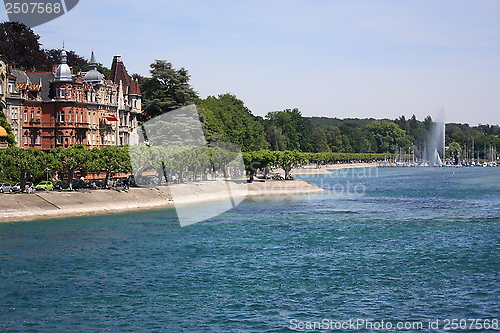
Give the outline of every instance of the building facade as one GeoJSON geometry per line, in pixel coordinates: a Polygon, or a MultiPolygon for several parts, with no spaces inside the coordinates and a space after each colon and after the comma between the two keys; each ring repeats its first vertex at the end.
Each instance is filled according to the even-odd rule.
{"type": "Polygon", "coordinates": [[[131,81],[120,56],[114,56],[109,77],[105,79],[97,69],[97,63],[92,51],[89,72],[73,74],[68,64],[66,51],[62,51],[60,63],[50,72],[27,72],[9,69],[7,63],[0,58],[0,100],[5,106],[4,110],[7,120],[11,125],[18,146],[26,148],[36,148],[47,150],[57,147],[68,147],[74,144],[83,144],[92,147],[133,144],[138,143],[137,126],[137,118],[141,112],[141,92],[137,81],[131,81]]]}
{"type": "Polygon", "coordinates": [[[109,78],[111,82],[117,85],[118,91],[118,145],[137,144],[139,140],[137,129],[138,124],[137,119],[141,111],[141,94],[139,84],[137,81],[130,79],[125,66],[120,55],[115,55],[113,59],[110,71],[109,78]]]}

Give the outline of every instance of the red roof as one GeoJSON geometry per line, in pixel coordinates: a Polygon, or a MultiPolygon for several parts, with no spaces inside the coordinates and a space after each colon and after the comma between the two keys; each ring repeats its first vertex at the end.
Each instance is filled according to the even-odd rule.
{"type": "Polygon", "coordinates": [[[122,84],[125,91],[126,91],[126,88],[130,86],[130,80],[127,71],[123,62],[122,61],[120,56],[115,56],[113,60],[109,75],[109,79],[113,81],[113,83],[118,84],[122,81],[122,84]]]}
{"type": "Polygon", "coordinates": [[[131,82],[129,90],[129,94],[132,95],[141,95],[140,87],[138,81],[135,80],[131,82]]]}

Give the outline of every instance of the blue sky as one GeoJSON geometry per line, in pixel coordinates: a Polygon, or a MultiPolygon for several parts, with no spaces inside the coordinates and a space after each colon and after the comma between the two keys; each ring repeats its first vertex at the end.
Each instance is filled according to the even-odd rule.
{"type": "MultiPolygon", "coordinates": [[[[185,67],[191,75],[191,84],[201,97],[229,92],[242,99],[253,113],[264,116],[269,111],[297,108],[306,116],[396,118],[403,114],[409,118],[414,113],[419,120],[428,115],[436,115],[444,108],[447,122],[458,122],[500,124],[500,1],[388,1],[280,0],[216,1],[186,0],[182,1],[80,0],[79,4],[66,15],[34,28],[44,48],[61,48],[63,40],[67,48],[89,58],[92,48],[98,61],[109,67],[114,54],[121,54],[129,73],[149,74],[149,65],[156,59],[168,60],[176,68],[185,67]]],[[[0,19],[7,20],[4,11],[0,19]]]]}

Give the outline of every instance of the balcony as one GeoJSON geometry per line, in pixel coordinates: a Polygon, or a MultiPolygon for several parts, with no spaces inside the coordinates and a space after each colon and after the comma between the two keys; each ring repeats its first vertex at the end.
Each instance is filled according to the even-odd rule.
{"type": "Polygon", "coordinates": [[[106,124],[101,123],[99,127],[100,130],[108,131],[112,131],[113,129],[112,125],[106,124]]]}

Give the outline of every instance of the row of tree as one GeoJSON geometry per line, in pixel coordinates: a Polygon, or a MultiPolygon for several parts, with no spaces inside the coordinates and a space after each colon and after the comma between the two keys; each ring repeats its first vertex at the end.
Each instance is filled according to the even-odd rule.
{"type": "Polygon", "coordinates": [[[387,160],[393,154],[365,153],[335,153],[329,152],[315,153],[301,152],[297,150],[289,151],[291,150],[279,151],[261,150],[250,152],[243,152],[242,154],[246,170],[251,180],[259,170],[266,172],[272,167],[279,167],[285,171],[285,179],[290,179],[290,173],[291,169],[297,166],[312,163],[319,165],[326,164],[346,163],[355,162],[370,162],[387,160]]]}
{"type": "Polygon", "coordinates": [[[29,180],[36,182],[47,179],[52,179],[54,174],[58,174],[60,178],[68,179],[70,187],[76,172],[105,172],[105,184],[114,173],[121,172],[131,172],[130,160],[128,147],[111,146],[89,149],[85,146],[81,145],[75,145],[66,149],[59,147],[53,149],[47,152],[37,149],[24,149],[16,147],[10,147],[0,150],[0,179],[21,183],[21,188],[24,188],[24,184],[29,180]]]}
{"type": "Polygon", "coordinates": [[[212,147],[200,146],[185,147],[175,146],[168,147],[159,146],[136,145],[123,147],[115,146],[89,149],[82,145],[74,145],[66,149],[58,147],[47,152],[37,149],[24,149],[16,147],[10,147],[0,151],[0,179],[15,182],[19,182],[23,185],[29,180],[35,182],[47,179],[52,179],[56,173],[60,179],[67,179],[70,186],[77,172],[105,173],[105,185],[115,173],[129,173],[134,171],[139,179],[144,171],[155,170],[160,177],[160,182],[164,179],[170,181],[169,176],[175,175],[179,182],[183,182],[188,174],[194,180],[204,180],[218,176],[232,176],[241,177],[246,174],[253,178],[258,170],[267,170],[271,167],[281,167],[285,172],[285,179],[289,179],[291,169],[297,165],[308,163],[324,164],[356,161],[361,162],[387,159],[390,155],[384,154],[314,153],[304,153],[297,150],[289,151],[277,151],[261,150],[242,153],[243,161],[239,157],[239,148],[232,144],[220,144],[212,147]]]}

